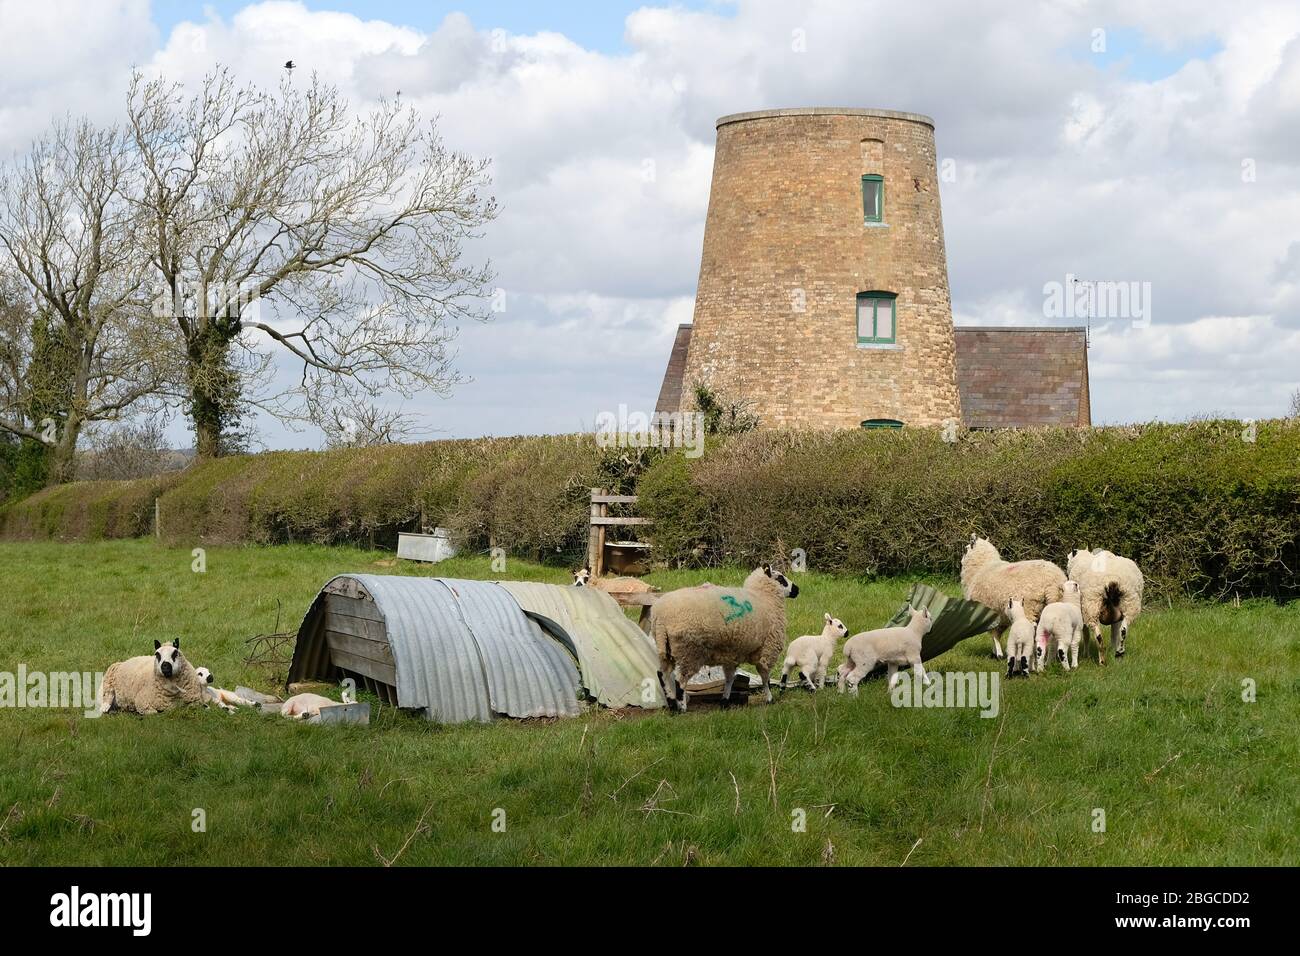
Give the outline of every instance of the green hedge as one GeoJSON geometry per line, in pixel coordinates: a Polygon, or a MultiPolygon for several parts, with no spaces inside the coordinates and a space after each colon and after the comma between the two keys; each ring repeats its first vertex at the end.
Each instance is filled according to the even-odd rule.
{"type": "Polygon", "coordinates": [[[1062,562],[1070,548],[1104,546],[1133,557],[1146,569],[1152,599],[1178,594],[1220,598],[1236,593],[1288,597],[1300,592],[1300,423],[1260,422],[1254,443],[1243,440],[1239,422],[1201,422],[1193,424],[964,434],[953,444],[929,430],[820,432],[762,431],[713,440],[699,459],[649,450],[600,449],[591,437],[566,436],[465,440],[326,452],[276,452],[204,462],[178,474],[143,481],[77,483],[46,490],[0,510],[0,533],[7,537],[94,538],[152,534],[154,498],[160,499],[163,537],[174,542],[372,542],[392,547],[397,533],[424,522],[450,527],[464,546],[480,550],[493,544],[530,557],[573,561],[585,550],[589,487],[641,493],[640,513],[655,520],[648,533],[660,560],[676,565],[788,559],[800,548],[815,570],[858,575],[954,573],[970,533],[986,534],[1012,559],[1041,556],[1062,562]]]}

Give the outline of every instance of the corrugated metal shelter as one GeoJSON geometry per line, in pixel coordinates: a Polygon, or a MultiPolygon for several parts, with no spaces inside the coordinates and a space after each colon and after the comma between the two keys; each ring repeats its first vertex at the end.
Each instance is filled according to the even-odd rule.
{"type": "Polygon", "coordinates": [[[656,675],[656,658],[648,640],[609,596],[595,590],[551,585],[383,575],[340,575],[325,584],[300,626],[288,680],[333,680],[346,675],[387,702],[400,707],[423,709],[429,718],[441,722],[486,721],[497,715],[514,717],[573,716],[580,712],[579,699],[585,686],[588,695],[609,706],[662,706],[656,675]],[[652,703],[642,700],[643,681],[648,677],[655,692],[652,703]]]}
{"type": "Polygon", "coordinates": [[[603,705],[616,708],[626,706],[658,707],[664,703],[657,675],[657,655],[650,640],[625,614],[614,599],[597,588],[564,587],[534,582],[500,582],[500,586],[511,594],[523,610],[549,631],[565,633],[575,648],[583,683],[590,695],[603,705]]]}
{"type": "Polygon", "coordinates": [[[573,716],[579,712],[579,679],[575,653],[523,612],[508,592],[493,583],[467,580],[375,575],[342,575],[328,582],[314,601],[299,630],[288,680],[336,679],[339,670],[396,707],[423,709],[428,717],[441,722],[488,721],[496,714],[514,717],[573,716]]]}

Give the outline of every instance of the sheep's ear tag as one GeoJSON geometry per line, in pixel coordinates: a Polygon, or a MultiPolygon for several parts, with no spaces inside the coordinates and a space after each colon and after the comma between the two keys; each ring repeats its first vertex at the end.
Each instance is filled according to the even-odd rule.
{"type": "Polygon", "coordinates": [[[161,648],[161,644],[160,641],[156,640],[154,642],[155,650],[159,650],[161,648]]]}

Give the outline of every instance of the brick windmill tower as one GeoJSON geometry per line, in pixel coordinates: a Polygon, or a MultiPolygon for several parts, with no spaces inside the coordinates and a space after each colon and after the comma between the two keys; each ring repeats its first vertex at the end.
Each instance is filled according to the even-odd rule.
{"type": "Polygon", "coordinates": [[[657,408],[666,411],[692,407],[692,384],[702,382],[725,396],[752,401],[763,426],[832,428],[934,426],[962,417],[957,381],[955,346],[937,176],[933,121],[921,115],[873,109],[797,108],[733,114],[717,120],[717,143],[693,325],[680,328],[657,408]]]}

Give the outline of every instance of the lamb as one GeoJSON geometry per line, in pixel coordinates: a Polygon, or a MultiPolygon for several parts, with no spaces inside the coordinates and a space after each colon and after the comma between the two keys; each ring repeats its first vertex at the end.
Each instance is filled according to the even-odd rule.
{"type": "Polygon", "coordinates": [[[1102,549],[1086,552],[1076,548],[1070,555],[1071,577],[1079,582],[1081,590],[1081,608],[1085,625],[1098,647],[1098,662],[1105,663],[1105,648],[1102,632],[1103,625],[1110,625],[1116,658],[1124,656],[1129,625],[1141,614],[1144,577],[1138,565],[1130,559],[1102,549]]]}
{"type": "Polygon", "coordinates": [[[583,567],[572,572],[574,579],[573,587],[593,587],[610,594],[621,593],[625,594],[636,593],[655,593],[658,589],[636,578],[628,576],[609,578],[598,578],[593,576],[590,567],[583,567]]]}
{"type": "Polygon", "coordinates": [[[239,706],[258,707],[257,703],[230,691],[210,686],[215,680],[210,670],[205,667],[197,667],[194,673],[203,687],[204,695],[204,706],[214,703],[221,709],[233,713],[239,706]]]}
{"type": "MultiPolygon", "coordinates": [[[[282,716],[293,719],[304,720],[319,720],[321,708],[337,706],[340,702],[319,694],[311,693],[303,693],[289,697],[283,704],[280,711],[282,716]]],[[[344,689],[341,694],[341,703],[349,704],[354,702],[348,691],[344,689]]]]}
{"type": "Polygon", "coordinates": [[[1063,588],[1062,601],[1049,604],[1039,617],[1035,654],[1035,669],[1041,671],[1045,668],[1050,646],[1054,643],[1059,661],[1066,670],[1078,667],[1078,650],[1084,627],[1081,609],[1081,590],[1078,581],[1067,580],[1063,588]]]}
{"type": "Polygon", "coordinates": [[[721,665],[725,679],[723,699],[728,702],[738,665],[749,663],[757,665],[767,702],[771,704],[770,672],[786,646],[786,615],[784,600],[796,598],[800,589],[783,574],[765,564],[749,574],[741,588],[709,587],[682,588],[665,594],[651,607],[650,632],[659,653],[659,682],[671,710],[686,711],[685,682],[703,666],[721,665]]]}
{"type": "Polygon", "coordinates": [[[1000,639],[1011,623],[1006,616],[1007,602],[1013,597],[1021,597],[1026,617],[1036,620],[1046,605],[1060,600],[1066,575],[1059,567],[1045,560],[1030,560],[1011,563],[1002,560],[996,548],[986,539],[972,535],[961,562],[961,580],[964,597],[1000,613],[1001,618],[993,631],[994,657],[1000,659],[1003,655],[1000,639]]]}
{"type": "Polygon", "coordinates": [[[1026,616],[1023,599],[1014,597],[1009,599],[1004,613],[1011,622],[1007,634],[1007,657],[1008,661],[1007,678],[1014,677],[1017,672],[1026,677],[1029,672],[1029,656],[1034,653],[1034,641],[1038,623],[1026,616]],[[1017,671],[1017,658],[1019,662],[1019,670],[1017,671]]]}
{"type": "Polygon", "coordinates": [[[178,638],[167,644],[154,640],[155,651],[152,656],[138,656],[110,665],[104,676],[100,692],[100,712],[105,714],[116,709],[151,716],[180,706],[201,704],[203,700],[203,687],[190,664],[180,651],[178,638]]]}
{"type": "Polygon", "coordinates": [[[788,675],[793,668],[801,673],[810,690],[816,691],[823,686],[830,661],[834,655],[839,642],[847,633],[847,628],[839,619],[833,618],[828,612],[824,614],[824,626],[820,635],[807,635],[796,638],[788,647],[779,686],[783,691],[786,687],[788,675]]]}
{"type": "Polygon", "coordinates": [[[924,669],[921,657],[922,640],[933,624],[929,609],[911,607],[908,625],[898,627],[889,627],[856,634],[847,641],[844,647],[844,661],[837,670],[839,694],[847,689],[856,697],[858,684],[881,662],[887,665],[890,690],[894,687],[898,678],[898,668],[902,665],[911,665],[915,674],[927,684],[932,681],[924,669]]]}

